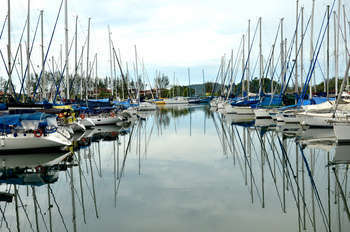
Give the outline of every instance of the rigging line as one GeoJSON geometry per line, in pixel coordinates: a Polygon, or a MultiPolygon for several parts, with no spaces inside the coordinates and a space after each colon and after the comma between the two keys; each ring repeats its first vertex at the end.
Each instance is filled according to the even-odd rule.
{"type": "Polygon", "coordinates": [[[237,127],[235,127],[240,143],[243,151],[244,157],[246,159],[250,172],[251,175],[253,180],[254,185],[256,189],[257,194],[259,198],[261,204],[262,200],[256,184],[255,179],[253,175],[251,164],[250,164],[248,159],[247,156],[246,151],[243,144],[241,137],[237,129],[237,127]]]}
{"type": "MultiPolygon", "coordinates": [[[[329,26],[329,22],[330,20],[327,14],[327,10],[326,12],[323,19],[321,28],[319,34],[317,42],[315,48],[316,46],[316,48],[313,54],[313,59],[312,57],[311,63],[309,67],[305,82],[301,97],[300,98],[300,104],[302,104],[304,100],[304,97],[308,88],[309,83],[312,77],[313,72],[315,67],[315,62],[317,59],[321,49],[321,46],[322,44],[327,30],[326,30],[329,26]],[[318,43],[322,33],[323,25],[326,17],[327,15],[327,23],[325,27],[325,29],[322,36],[321,43],[317,49],[318,43]],[[314,61],[314,56],[315,58],[315,60],[314,61]],[[315,56],[316,55],[316,58],[315,56]]],[[[330,12],[332,12],[334,7],[335,1],[337,0],[334,0],[330,12]]]]}
{"type": "Polygon", "coordinates": [[[58,204],[51,188],[52,187],[48,185],[48,187],[53,198],[55,205],[56,205],[61,219],[66,231],[68,232],[67,226],[66,225],[62,214],[60,208],[58,204]]]}
{"type": "Polygon", "coordinates": [[[236,74],[234,76],[234,72],[233,74],[231,69],[231,76],[229,81],[230,85],[230,88],[228,92],[226,100],[228,100],[229,97],[232,90],[232,88],[236,78],[236,75],[238,72],[238,62],[236,61],[240,60],[240,57],[242,56],[239,55],[241,50],[243,40],[243,36],[240,41],[239,47],[237,51],[235,62],[233,68],[234,69],[236,74]],[[234,78],[232,81],[233,76],[234,78]]]}
{"type": "MultiPolygon", "coordinates": [[[[46,62],[51,46],[53,39],[54,34],[56,29],[57,24],[60,14],[63,4],[63,0],[61,0],[61,2],[57,16],[52,33],[50,39],[46,54],[45,55],[43,66],[45,66],[46,62]]],[[[43,70],[41,70],[40,75],[38,81],[39,82],[40,82],[43,72],[43,70]]],[[[37,85],[35,87],[33,99],[34,99],[36,95],[37,85]]]]}
{"type": "MultiPolygon", "coordinates": [[[[299,23],[300,18],[300,14],[298,13],[299,16],[298,17],[295,30],[294,31],[293,37],[287,52],[288,56],[288,61],[286,61],[287,63],[286,69],[284,73],[284,80],[286,77],[288,69],[289,71],[289,66],[293,50],[294,44],[295,44],[294,41],[296,40],[297,36],[297,31],[299,23]]],[[[285,86],[284,87],[282,82],[282,85],[281,92],[283,92],[284,93],[288,87],[290,79],[293,73],[293,72],[296,62],[293,62],[292,70],[290,70],[290,74],[287,82],[285,86]]],[[[298,56],[299,53],[298,52],[296,56],[298,56]]],[[[299,52],[300,48],[300,46],[298,50],[299,52]]]]}
{"type": "MultiPolygon", "coordinates": [[[[59,94],[60,91],[59,90],[61,83],[64,77],[64,75],[66,71],[67,63],[65,63],[65,64],[62,71],[57,85],[56,86],[56,92],[55,97],[53,103],[56,103],[56,99],[58,94],[59,94]]],[[[73,37],[71,44],[70,42],[70,47],[68,53],[68,57],[71,51],[74,40],[74,39],[73,37]]],[[[69,72],[68,75],[69,77],[69,72]]],[[[39,81],[38,83],[40,83],[39,81]]]]}
{"type": "MultiPolygon", "coordinates": [[[[261,137],[256,128],[255,129],[257,134],[260,142],[261,145],[262,143],[263,149],[264,153],[265,151],[265,156],[268,163],[269,168],[271,176],[272,176],[274,184],[277,194],[277,195],[279,199],[282,211],[283,211],[283,205],[279,190],[278,190],[276,178],[273,173],[269,158],[269,156],[267,154],[266,148],[264,143],[263,142],[261,137]]],[[[269,138],[266,135],[267,139],[269,138]]]]}
{"type": "MultiPolygon", "coordinates": [[[[350,56],[350,55],[347,44],[344,42],[346,42],[345,40],[345,36],[343,30],[341,26],[341,24],[338,20],[338,17],[336,17],[336,19],[338,23],[338,27],[340,31],[340,33],[342,37],[345,47],[345,51],[346,55],[350,56]]],[[[334,12],[335,15],[338,15],[336,14],[338,13],[334,12]]]]}
{"type": "MultiPolygon", "coordinates": [[[[42,15],[39,15],[38,20],[36,26],[35,32],[33,38],[31,46],[29,53],[29,62],[30,60],[30,59],[34,45],[34,42],[36,37],[39,24],[41,16],[42,15]]],[[[17,98],[17,102],[19,101],[21,94],[22,90],[24,87],[24,82],[27,75],[28,68],[29,64],[27,64],[26,67],[25,71],[23,75],[25,75],[22,78],[20,91],[18,96],[17,98]]],[[[17,49],[16,57],[17,57],[18,51],[17,49]]],[[[12,69],[11,72],[12,74],[12,69]]],[[[23,34],[22,35],[23,37],[23,34]]]]}
{"type": "MultiPolygon", "coordinates": [[[[77,63],[79,64],[75,67],[75,71],[74,69],[76,75],[74,75],[70,83],[70,91],[72,91],[72,88],[75,80],[78,75],[78,70],[82,64],[83,55],[86,45],[87,41],[87,37],[82,47],[81,53],[79,59],[77,63]]],[[[82,78],[82,77],[83,76],[79,77],[82,78]]]]}
{"type": "MultiPolygon", "coordinates": [[[[245,64],[241,79],[241,83],[242,83],[245,73],[245,72],[247,68],[248,62],[250,58],[251,53],[253,46],[252,46],[255,40],[255,37],[258,29],[259,23],[257,23],[253,38],[253,39],[250,45],[250,50],[249,50],[247,58],[245,64]]],[[[237,93],[236,95],[238,95],[237,93]]],[[[249,90],[248,91],[249,93],[249,90]]]]}
{"type": "MultiPolygon", "coordinates": [[[[267,76],[268,71],[269,73],[269,68],[271,67],[272,61],[272,54],[274,54],[277,41],[279,32],[281,25],[281,23],[279,23],[278,26],[274,42],[272,46],[271,54],[269,58],[269,64],[265,67],[267,67],[265,75],[267,76]]],[[[277,61],[276,65],[278,63],[277,61]]]]}
{"type": "Polygon", "coordinates": [[[323,222],[327,230],[328,228],[328,219],[326,215],[326,213],[323,206],[319,193],[316,185],[312,174],[308,163],[301,145],[298,143],[302,156],[306,168],[309,176],[310,178],[311,184],[313,188],[315,191],[315,193],[319,207],[320,207],[321,213],[323,217],[323,222]]]}
{"type": "MultiPolygon", "coordinates": [[[[4,219],[6,226],[9,232],[10,231],[11,231],[8,224],[5,214],[5,213],[1,206],[0,207],[0,211],[2,215],[2,219],[4,219]]],[[[2,224],[1,223],[0,230],[2,228],[2,224]]]]}
{"type": "MultiPolygon", "coordinates": [[[[18,200],[19,199],[24,212],[27,219],[30,225],[31,230],[34,232],[34,230],[31,222],[30,221],[28,214],[26,210],[26,208],[23,203],[22,198],[21,200],[20,194],[17,194],[18,200]]],[[[16,192],[18,193],[20,191],[16,192]]]]}
{"type": "MultiPolygon", "coordinates": [[[[20,45],[22,41],[25,29],[26,29],[27,21],[26,19],[20,38],[19,43],[19,44],[16,51],[15,57],[13,58],[11,54],[11,59],[13,59],[13,63],[11,67],[9,68],[10,70],[10,72],[12,75],[13,69],[15,66],[19,50],[20,50],[20,45]]],[[[17,70],[17,75],[20,76],[18,73],[18,72],[17,70]]],[[[16,97],[17,99],[17,96],[16,97]]]]}

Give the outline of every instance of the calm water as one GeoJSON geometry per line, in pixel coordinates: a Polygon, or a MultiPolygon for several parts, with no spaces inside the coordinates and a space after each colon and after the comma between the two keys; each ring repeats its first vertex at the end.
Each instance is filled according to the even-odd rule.
{"type": "MultiPolygon", "coordinates": [[[[164,108],[156,112],[142,114],[143,119],[123,128],[109,127],[83,135],[83,142],[76,142],[74,150],[74,159],[64,165],[52,167],[49,171],[36,169],[42,175],[8,173],[6,178],[2,172],[0,190],[15,193],[15,184],[18,191],[17,203],[18,213],[16,215],[16,203],[0,203],[2,216],[0,231],[17,231],[17,226],[22,231],[49,231],[102,231],[209,231],[300,231],[305,227],[307,231],[328,231],[329,226],[332,231],[350,231],[350,225],[346,205],[350,195],[347,175],[349,167],[345,164],[327,166],[328,162],[338,159],[345,161],[350,159],[350,148],[346,146],[337,147],[330,141],[315,142],[315,138],[331,135],[331,130],[309,130],[303,133],[298,128],[282,133],[283,128],[274,128],[263,122],[255,122],[263,126],[255,127],[248,123],[238,123],[236,118],[226,117],[203,106],[164,108]],[[296,144],[296,135],[303,145],[296,144]],[[336,173],[340,184],[336,183],[336,173]],[[310,179],[309,172],[314,176],[310,179]]],[[[22,167],[42,165],[55,159],[60,159],[64,153],[1,156],[3,167],[8,167],[13,162],[21,162],[22,167]]]]}

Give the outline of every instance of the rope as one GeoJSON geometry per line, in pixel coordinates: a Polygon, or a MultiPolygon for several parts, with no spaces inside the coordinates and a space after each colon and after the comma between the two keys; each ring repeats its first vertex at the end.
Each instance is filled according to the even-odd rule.
{"type": "MultiPolygon", "coordinates": [[[[63,4],[63,0],[62,0],[60,5],[59,9],[55,23],[50,39],[49,45],[48,46],[47,51],[45,55],[43,66],[45,66],[46,62],[53,39],[53,38],[57,24],[60,14],[63,4]]],[[[38,80],[38,81],[35,87],[33,99],[35,98],[37,89],[41,79],[43,72],[43,70],[41,70],[38,80]]]]}

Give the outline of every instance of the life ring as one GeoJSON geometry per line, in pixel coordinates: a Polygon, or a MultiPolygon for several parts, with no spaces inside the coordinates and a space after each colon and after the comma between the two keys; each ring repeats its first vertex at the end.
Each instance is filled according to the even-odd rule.
{"type": "Polygon", "coordinates": [[[115,115],[114,111],[113,113],[112,111],[110,114],[111,117],[114,117],[115,115]]]}
{"type": "Polygon", "coordinates": [[[85,114],[81,114],[80,117],[82,119],[86,118],[85,117],[85,114]]]}
{"type": "Polygon", "coordinates": [[[42,136],[43,132],[41,129],[36,129],[38,130],[34,130],[34,136],[38,138],[42,136]]]}

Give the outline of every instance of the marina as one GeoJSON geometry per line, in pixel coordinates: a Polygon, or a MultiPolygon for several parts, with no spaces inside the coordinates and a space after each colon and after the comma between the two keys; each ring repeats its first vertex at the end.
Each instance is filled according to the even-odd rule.
{"type": "Polygon", "coordinates": [[[138,2],[139,8],[126,1],[56,1],[8,0],[0,10],[0,231],[218,231],[350,231],[350,189],[348,181],[350,158],[350,56],[349,48],[350,26],[350,7],[348,2],[341,0],[316,1],[312,0],[279,1],[275,0],[242,2],[218,4],[211,1],[194,5],[194,1],[174,1],[169,5],[158,1],[138,2]],[[174,12],[181,12],[181,17],[174,17],[174,12]],[[235,8],[236,15],[226,10],[235,8]]]}

